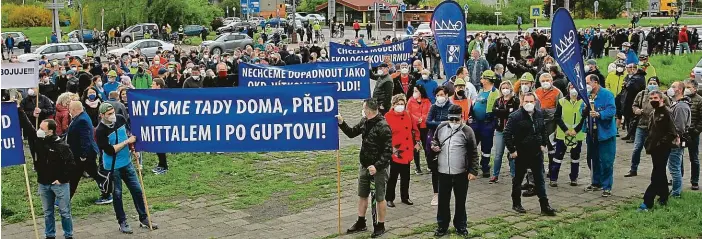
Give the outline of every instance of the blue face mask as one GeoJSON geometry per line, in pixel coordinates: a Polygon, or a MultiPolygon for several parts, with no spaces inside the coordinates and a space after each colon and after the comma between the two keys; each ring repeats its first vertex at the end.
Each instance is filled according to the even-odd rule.
{"type": "Polygon", "coordinates": [[[656,85],[648,85],[647,88],[649,91],[653,91],[658,89],[658,86],[656,85]]]}
{"type": "Polygon", "coordinates": [[[90,94],[89,96],[88,94],[88,99],[91,100],[91,101],[96,99],[96,95],[92,94],[90,94]]]}

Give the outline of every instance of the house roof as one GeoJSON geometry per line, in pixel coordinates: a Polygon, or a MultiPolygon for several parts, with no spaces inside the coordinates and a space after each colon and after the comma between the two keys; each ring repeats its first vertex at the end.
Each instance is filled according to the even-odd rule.
{"type": "MultiPolygon", "coordinates": [[[[388,2],[380,0],[336,0],[336,2],[357,11],[368,11],[368,7],[373,5],[374,2],[384,3],[384,4],[389,6],[390,5],[388,2]]],[[[326,2],[315,7],[316,11],[320,11],[326,9],[328,4],[326,2]]]]}

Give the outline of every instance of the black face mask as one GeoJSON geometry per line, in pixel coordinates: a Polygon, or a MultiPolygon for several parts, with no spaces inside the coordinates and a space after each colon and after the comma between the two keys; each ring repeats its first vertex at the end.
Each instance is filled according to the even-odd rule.
{"type": "Polygon", "coordinates": [[[107,72],[108,70],[108,68],[102,68],[102,69],[103,72],[107,72]]]}
{"type": "Polygon", "coordinates": [[[457,93],[457,95],[461,97],[465,97],[465,91],[463,90],[459,90],[455,93],[457,93]]]}
{"type": "Polygon", "coordinates": [[[656,109],[654,108],[659,108],[660,106],[660,102],[658,101],[651,101],[650,103],[653,108],[656,109]]]}

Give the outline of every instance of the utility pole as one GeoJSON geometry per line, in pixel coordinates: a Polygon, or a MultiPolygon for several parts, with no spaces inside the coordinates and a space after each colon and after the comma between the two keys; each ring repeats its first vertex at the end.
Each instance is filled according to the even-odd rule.
{"type": "Polygon", "coordinates": [[[555,0],[550,0],[550,12],[549,19],[551,22],[552,23],[554,11],[555,0]]]}
{"type": "Polygon", "coordinates": [[[45,4],[46,8],[52,10],[52,31],[56,33],[57,39],[61,39],[61,34],[62,34],[60,26],[59,15],[59,9],[65,8],[64,7],[63,3],[58,3],[57,0],[53,0],[51,3],[47,3],[45,4]]]}
{"type": "Polygon", "coordinates": [[[564,0],[564,8],[567,10],[569,10],[570,2],[570,0],[564,0]]]}
{"type": "Polygon", "coordinates": [[[296,22],[296,1],[298,0],[292,0],[292,17],[291,17],[293,25],[295,26],[293,31],[294,31],[292,35],[292,39],[293,43],[297,43],[297,34],[295,33],[296,27],[297,29],[296,22]]]}
{"type": "Polygon", "coordinates": [[[80,21],[80,32],[78,33],[80,38],[80,40],[83,44],[84,42],[83,31],[84,27],[83,18],[83,10],[82,1],[79,1],[78,6],[80,21]]]}
{"type": "Polygon", "coordinates": [[[104,31],[104,17],[105,11],[103,7],[101,10],[101,31],[104,31]]]}

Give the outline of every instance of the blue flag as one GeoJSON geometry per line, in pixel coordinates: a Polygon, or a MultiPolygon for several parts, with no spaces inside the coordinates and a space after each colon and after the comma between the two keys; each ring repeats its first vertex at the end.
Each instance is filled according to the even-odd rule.
{"type": "Polygon", "coordinates": [[[553,23],[551,29],[552,38],[551,41],[552,51],[556,60],[572,85],[573,85],[582,99],[587,102],[588,98],[585,80],[583,60],[581,53],[581,49],[576,28],[569,12],[565,8],[560,8],[554,13],[553,23]]]}
{"type": "Polygon", "coordinates": [[[335,95],[336,86],[332,84],[311,84],[279,87],[224,88],[141,90],[128,90],[131,127],[132,131],[137,138],[136,150],[161,153],[172,152],[260,152],[285,151],[337,150],[339,137],[337,122],[338,107],[335,95]]]}
{"type": "Polygon", "coordinates": [[[431,18],[431,25],[437,45],[437,49],[440,54],[442,63],[448,79],[455,74],[459,67],[464,66],[466,45],[466,33],[465,16],[459,4],[454,1],[448,0],[440,3],[435,9],[431,18]]]}
{"type": "Polygon", "coordinates": [[[297,85],[306,84],[329,83],[335,83],[337,87],[336,99],[365,99],[370,98],[370,84],[368,62],[317,62],[319,63],[300,64],[280,67],[272,66],[256,65],[245,63],[239,63],[239,77],[240,85],[245,87],[268,86],[297,85]]]}
{"type": "Polygon", "coordinates": [[[372,66],[376,66],[383,62],[383,57],[388,55],[392,58],[392,62],[395,63],[410,62],[413,56],[413,43],[412,39],[405,40],[390,44],[370,47],[362,47],[348,46],[338,43],[330,42],[330,61],[335,62],[356,62],[361,61],[368,62],[368,58],[370,58],[370,62],[372,66]]]}
{"type": "Polygon", "coordinates": [[[18,114],[17,103],[13,102],[2,102],[1,107],[1,120],[0,120],[2,127],[1,133],[2,141],[2,149],[1,153],[2,157],[0,160],[0,166],[5,167],[15,165],[24,164],[25,160],[23,148],[22,134],[21,132],[18,114]]]}

